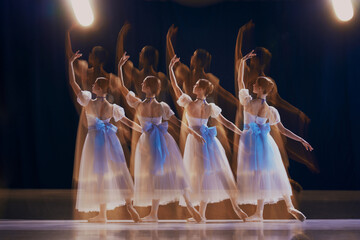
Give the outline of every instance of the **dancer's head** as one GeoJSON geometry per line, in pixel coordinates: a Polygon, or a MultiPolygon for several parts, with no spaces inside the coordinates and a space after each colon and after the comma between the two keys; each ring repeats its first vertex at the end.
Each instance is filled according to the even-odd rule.
{"type": "Polygon", "coordinates": [[[256,56],[250,59],[250,67],[253,68],[257,69],[262,72],[263,72],[267,69],[270,64],[272,56],[272,55],[269,50],[263,47],[258,47],[254,49],[254,54],[256,54],[256,56]]]}
{"type": "Polygon", "coordinates": [[[159,54],[158,50],[151,46],[146,46],[144,47],[143,47],[139,55],[139,64],[141,67],[142,68],[152,67],[156,70],[158,65],[159,55],[159,54]]]}
{"type": "Polygon", "coordinates": [[[208,71],[210,67],[211,61],[211,54],[207,51],[203,49],[199,49],[195,50],[191,58],[190,64],[190,68],[192,69],[196,68],[199,69],[203,69],[206,71],[208,71]]]}
{"type": "Polygon", "coordinates": [[[107,93],[108,92],[109,84],[109,80],[107,78],[103,77],[98,77],[92,86],[92,92],[97,95],[100,96],[107,93]]]}
{"type": "Polygon", "coordinates": [[[104,65],[106,61],[107,57],[107,53],[105,49],[103,47],[99,46],[94,46],[92,50],[89,55],[88,61],[90,66],[91,66],[95,67],[104,65]]]}
{"type": "Polygon", "coordinates": [[[256,81],[253,85],[253,92],[258,95],[261,95],[266,96],[269,94],[270,94],[274,87],[274,81],[269,77],[261,76],[259,77],[258,77],[256,81]]]}
{"type": "Polygon", "coordinates": [[[196,83],[193,88],[193,93],[199,97],[202,98],[206,97],[213,92],[214,87],[212,83],[208,80],[204,79],[199,79],[196,83]]]}
{"type": "Polygon", "coordinates": [[[146,94],[147,95],[155,95],[155,96],[159,94],[161,89],[161,83],[160,79],[154,76],[148,76],[143,80],[142,87],[142,92],[146,94]]]}

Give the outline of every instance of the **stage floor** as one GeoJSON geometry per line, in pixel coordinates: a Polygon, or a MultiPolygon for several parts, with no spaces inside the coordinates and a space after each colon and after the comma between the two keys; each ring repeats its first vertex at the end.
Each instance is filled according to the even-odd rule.
{"type": "Polygon", "coordinates": [[[29,239],[34,239],[38,240],[47,239],[53,240],[62,239],[75,239],[79,240],[102,239],[110,240],[115,239],[134,239],[138,240],[147,239],[241,239],[258,240],[262,239],[271,240],[304,240],[308,239],[319,240],[323,239],[330,240],[339,240],[343,239],[350,240],[360,239],[360,219],[348,220],[342,220],[308,220],[303,223],[292,220],[267,220],[262,223],[246,223],[236,220],[212,220],[205,224],[186,223],[185,221],[173,220],[163,220],[156,224],[150,223],[144,223],[136,224],[130,221],[110,221],[106,224],[88,223],[84,221],[60,220],[0,220],[0,240],[29,239]]]}

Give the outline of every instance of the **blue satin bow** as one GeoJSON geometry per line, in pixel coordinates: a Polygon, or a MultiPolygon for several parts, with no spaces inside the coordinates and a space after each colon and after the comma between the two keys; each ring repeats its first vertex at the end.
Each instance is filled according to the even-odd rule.
{"type": "Polygon", "coordinates": [[[146,122],[143,127],[143,131],[150,135],[150,142],[151,150],[153,154],[155,160],[154,165],[153,174],[158,174],[162,175],[164,172],[164,166],[166,157],[169,155],[166,142],[165,135],[167,132],[168,127],[168,123],[166,122],[157,125],[153,123],[149,122],[146,122]]]}
{"type": "MultiPolygon", "coordinates": [[[[254,122],[253,122],[249,124],[245,124],[245,130],[249,130],[250,132],[248,133],[256,135],[255,136],[255,142],[253,142],[254,146],[254,161],[250,162],[250,165],[251,169],[256,171],[259,170],[272,168],[274,165],[273,161],[268,161],[269,154],[271,155],[272,154],[272,150],[268,141],[268,139],[266,136],[270,131],[271,129],[269,123],[267,123],[260,125],[254,122]]],[[[247,142],[247,146],[251,143],[247,142]]]]}
{"type": "Polygon", "coordinates": [[[211,167],[211,162],[213,162],[213,165],[215,165],[215,162],[211,161],[215,156],[214,157],[214,152],[213,145],[216,135],[217,137],[217,132],[216,127],[209,127],[205,125],[201,125],[200,130],[201,134],[205,141],[202,148],[203,152],[204,162],[204,166],[205,174],[209,174],[215,166],[211,167]]]}
{"type": "Polygon", "coordinates": [[[251,124],[245,124],[245,129],[249,129],[256,135],[263,134],[265,135],[270,132],[271,129],[269,123],[267,123],[260,125],[254,122],[249,123],[251,124]]]}
{"type": "Polygon", "coordinates": [[[112,147],[113,141],[109,141],[109,142],[106,147],[105,144],[105,137],[110,133],[116,133],[117,131],[117,127],[110,123],[99,119],[100,118],[96,118],[96,120],[95,125],[89,128],[89,131],[96,131],[94,151],[94,161],[93,166],[94,172],[99,174],[103,174],[108,171],[108,166],[105,160],[108,150],[108,155],[110,156],[111,160],[115,162],[112,158],[113,154],[109,154],[112,149],[115,153],[114,154],[120,157],[122,156],[121,150],[117,148],[119,147],[112,147]],[[111,150],[109,149],[112,148],[111,150]]]}

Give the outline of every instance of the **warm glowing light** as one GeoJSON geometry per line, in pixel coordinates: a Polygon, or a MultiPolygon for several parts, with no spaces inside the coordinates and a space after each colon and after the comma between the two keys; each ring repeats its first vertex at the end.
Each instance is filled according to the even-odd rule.
{"type": "Polygon", "coordinates": [[[92,24],[94,20],[94,16],[90,5],[89,0],[71,0],[71,3],[76,17],[79,23],[83,26],[88,26],[92,24]]]}
{"type": "Polygon", "coordinates": [[[332,0],[332,5],[333,3],[334,10],[338,18],[342,21],[347,21],[351,20],[354,14],[353,6],[351,0],[332,0]]]}

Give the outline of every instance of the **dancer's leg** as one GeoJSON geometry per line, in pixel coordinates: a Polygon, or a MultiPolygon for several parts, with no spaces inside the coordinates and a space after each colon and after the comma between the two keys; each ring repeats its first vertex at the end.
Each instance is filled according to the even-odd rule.
{"type": "Polygon", "coordinates": [[[127,199],[125,200],[126,202],[126,206],[127,210],[129,213],[133,221],[137,223],[138,222],[142,221],[141,220],[139,215],[135,209],[132,204],[131,199],[127,199]]]}
{"type": "Polygon", "coordinates": [[[305,215],[298,210],[296,209],[295,208],[292,203],[291,198],[290,196],[284,196],[284,198],[287,208],[288,211],[293,217],[302,222],[306,220],[306,219],[305,215]]]}
{"type": "Polygon", "coordinates": [[[160,200],[156,199],[157,200],[153,199],[152,201],[152,205],[150,214],[147,216],[141,219],[144,222],[157,222],[158,220],[158,214],[159,204],[160,200]]]}
{"type": "Polygon", "coordinates": [[[263,199],[259,199],[257,202],[257,208],[255,214],[254,214],[248,218],[247,217],[246,221],[253,222],[261,222],[263,219],[264,202],[264,200],[263,199]]]}
{"type": "Polygon", "coordinates": [[[234,210],[238,217],[244,221],[246,221],[246,219],[248,216],[237,204],[236,198],[232,197],[233,198],[230,198],[231,203],[234,210]]]}
{"type": "Polygon", "coordinates": [[[185,193],[183,195],[184,198],[187,206],[188,211],[189,211],[193,218],[196,222],[202,222],[203,220],[199,213],[193,206],[189,199],[188,193],[186,190],[185,193]]]}

